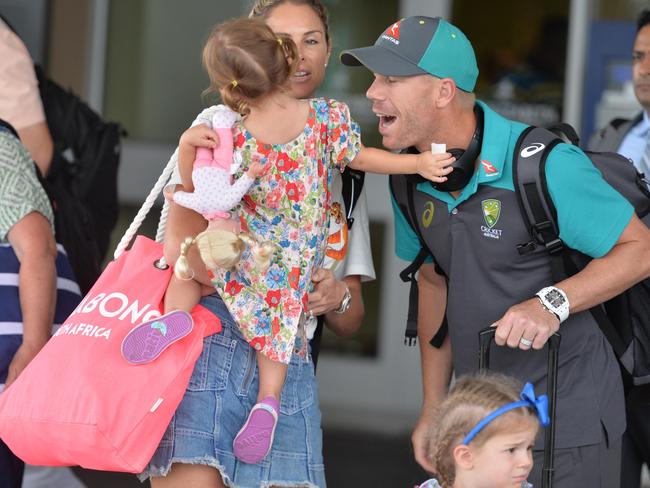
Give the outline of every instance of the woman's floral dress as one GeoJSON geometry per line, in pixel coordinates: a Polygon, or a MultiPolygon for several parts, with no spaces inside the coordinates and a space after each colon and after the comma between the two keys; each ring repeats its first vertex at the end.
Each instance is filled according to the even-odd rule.
{"type": "Polygon", "coordinates": [[[253,160],[259,160],[267,169],[251,188],[235,211],[240,217],[242,230],[250,232],[258,241],[269,240],[276,244],[277,250],[267,271],[257,272],[249,250],[245,251],[235,270],[210,269],[212,281],[247,340],[253,348],[273,360],[285,363],[290,361],[298,328],[310,288],[312,271],[323,261],[329,215],[330,189],[333,170],[342,171],[360,150],[360,134],[358,126],[350,117],[348,108],[344,103],[322,99],[311,99],[308,120],[303,132],[293,140],[284,144],[266,144],[255,139],[240,122],[233,128],[235,151],[241,153],[242,164],[235,178],[245,171],[253,160]]]}

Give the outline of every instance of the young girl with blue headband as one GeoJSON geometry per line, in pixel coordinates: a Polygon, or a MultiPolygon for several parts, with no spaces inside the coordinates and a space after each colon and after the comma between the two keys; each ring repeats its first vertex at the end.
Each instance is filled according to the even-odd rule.
{"type": "Polygon", "coordinates": [[[533,488],[526,480],[533,466],[532,449],[540,424],[545,426],[549,424],[546,394],[536,398],[532,384],[528,383],[522,389],[516,380],[506,376],[492,373],[460,377],[447,397],[440,405],[432,439],[429,455],[436,468],[436,477],[421,484],[418,488],[533,488]]]}

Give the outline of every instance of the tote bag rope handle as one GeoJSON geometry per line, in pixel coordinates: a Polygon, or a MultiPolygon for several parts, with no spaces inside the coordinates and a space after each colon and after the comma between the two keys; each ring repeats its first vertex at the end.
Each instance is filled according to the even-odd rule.
{"type": "MultiPolygon", "coordinates": [[[[117,246],[113,256],[116,260],[127,248],[135,236],[142,223],[154,204],[158,196],[162,191],[170,177],[176,165],[176,158],[172,157],[163,171],[127,230],[117,246]]],[[[165,200],[161,213],[155,240],[162,243],[169,209],[169,203],[165,200]]],[[[164,257],[159,261],[160,266],[165,266],[164,257]]]]}

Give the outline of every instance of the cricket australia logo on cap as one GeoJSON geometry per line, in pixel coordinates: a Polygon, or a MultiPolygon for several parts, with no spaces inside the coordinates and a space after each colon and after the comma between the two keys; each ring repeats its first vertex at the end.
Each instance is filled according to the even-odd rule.
{"type": "Polygon", "coordinates": [[[401,20],[391,25],[384,33],[381,37],[386,40],[396,45],[400,45],[400,30],[401,20]]]}
{"type": "Polygon", "coordinates": [[[494,228],[499,219],[501,210],[501,201],[494,199],[489,199],[481,201],[484,220],[486,225],[480,226],[484,236],[489,238],[500,239],[502,232],[502,230],[494,228]]]}

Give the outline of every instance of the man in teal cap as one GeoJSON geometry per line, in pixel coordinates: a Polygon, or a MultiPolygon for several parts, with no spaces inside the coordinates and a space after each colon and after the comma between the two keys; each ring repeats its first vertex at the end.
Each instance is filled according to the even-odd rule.
{"type": "MultiPolygon", "coordinates": [[[[429,256],[418,272],[419,298],[418,329],[422,365],[424,398],[421,416],[412,436],[416,459],[425,469],[435,472],[435,467],[427,455],[435,409],[447,390],[452,370],[460,376],[477,369],[478,331],[492,323],[496,328],[496,344],[491,356],[492,368],[533,383],[538,394],[546,389],[546,352],[541,350],[552,333],[560,330],[562,337],[559,363],[554,487],[619,487],[621,436],[626,426],[620,373],[613,353],[588,309],[650,275],[650,231],[635,217],[632,206],[608,185],[583,152],[571,145],[559,144],[550,152],[544,171],[550,198],[556,208],[561,240],[568,246],[594,258],[580,273],[556,283],[551,279],[550,258],[544,250],[519,255],[517,245],[531,240],[514,191],[512,163],[516,140],[527,126],[501,117],[473,95],[478,72],[474,51],[468,39],[458,28],[442,19],[416,16],[393,23],[380,35],[374,46],[348,50],[340,56],[343,64],[367,67],[376,77],[367,92],[379,121],[379,131],[387,148],[415,152],[429,151],[433,143],[445,145],[456,158],[446,183],[435,185],[423,182],[412,185],[412,216],[417,219],[429,256]],[[446,317],[449,333],[439,349],[429,345],[446,317]]],[[[397,256],[412,263],[423,247],[400,205],[393,199],[397,256]]],[[[534,486],[541,486],[542,438],[534,447],[535,468],[529,480],[534,486]]],[[[395,196],[409,184],[400,176],[390,179],[395,196]]],[[[521,148],[521,157],[532,155],[540,149],[536,146],[521,148]]]]}

